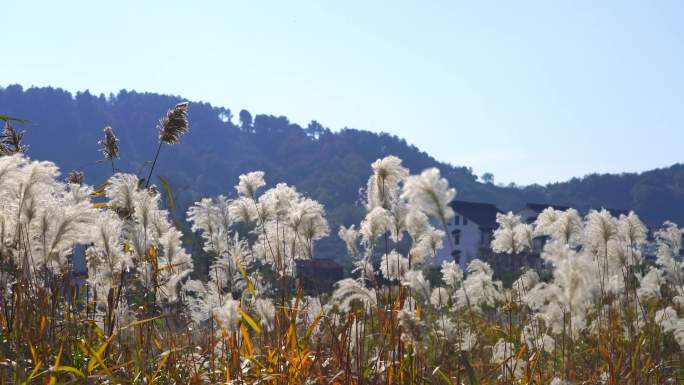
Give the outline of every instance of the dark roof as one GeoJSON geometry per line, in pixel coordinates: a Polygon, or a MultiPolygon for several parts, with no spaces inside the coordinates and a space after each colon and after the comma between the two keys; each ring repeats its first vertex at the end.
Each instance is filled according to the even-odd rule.
{"type": "Polygon", "coordinates": [[[616,217],[620,217],[620,215],[629,215],[630,210],[621,209],[605,208],[605,210],[609,212],[612,216],[616,217]]]}
{"type": "Polygon", "coordinates": [[[544,210],[549,207],[551,207],[556,210],[565,211],[571,208],[567,206],[549,204],[531,203],[527,203],[525,207],[530,209],[538,213],[540,213],[544,210]]]}
{"type": "MultiPolygon", "coordinates": [[[[529,208],[538,213],[540,213],[549,206],[557,210],[566,211],[572,207],[552,204],[527,203],[525,207],[529,208]]],[[[605,208],[612,216],[618,217],[623,214],[628,215],[630,210],[621,209],[605,208]]],[[[601,211],[601,209],[596,209],[597,211],[601,211]]]]}
{"type": "Polygon", "coordinates": [[[488,228],[492,229],[497,227],[496,218],[496,213],[503,213],[494,204],[462,201],[452,201],[451,206],[454,210],[454,211],[479,225],[482,228],[488,228]]]}
{"type": "Polygon", "coordinates": [[[330,259],[326,259],[321,258],[321,259],[295,260],[297,267],[304,268],[329,269],[335,269],[342,268],[342,266],[334,260],[330,259]]]}

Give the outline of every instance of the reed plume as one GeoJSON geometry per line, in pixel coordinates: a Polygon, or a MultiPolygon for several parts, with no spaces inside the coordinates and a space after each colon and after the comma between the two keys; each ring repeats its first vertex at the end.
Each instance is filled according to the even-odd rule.
{"type": "Polygon", "coordinates": [[[151,176],[157,161],[163,143],[171,145],[178,144],[181,137],[187,132],[188,128],[187,111],[189,106],[188,102],[183,102],[177,104],[174,108],[168,111],[166,115],[160,119],[157,127],[159,131],[159,142],[146,182],[146,187],[149,186],[151,176]]]}
{"type": "Polygon", "coordinates": [[[97,142],[101,146],[101,150],[106,160],[112,160],[119,157],[119,149],[118,145],[119,139],[115,136],[111,127],[108,126],[103,129],[105,136],[105,138],[97,142]]]}
{"type": "Polygon", "coordinates": [[[82,185],[84,181],[84,174],[82,171],[78,170],[73,170],[68,174],[67,178],[67,182],[70,184],[82,185]]]}
{"type": "Polygon", "coordinates": [[[103,130],[105,136],[103,140],[98,141],[98,145],[102,148],[100,150],[103,154],[106,160],[110,161],[112,169],[112,173],[115,173],[114,159],[119,157],[119,147],[118,145],[119,139],[114,135],[113,130],[110,126],[106,126],[103,130]]]}
{"type": "Polygon", "coordinates": [[[22,142],[25,131],[17,131],[15,127],[10,122],[6,122],[4,128],[3,132],[0,136],[0,156],[6,155],[10,155],[20,153],[26,153],[29,147],[28,145],[23,145],[22,142]]]}
{"type": "Polygon", "coordinates": [[[171,145],[178,144],[180,139],[188,130],[188,124],[187,115],[188,105],[187,101],[182,103],[179,103],[172,109],[167,112],[166,116],[160,119],[158,126],[159,132],[159,142],[171,145]]]}

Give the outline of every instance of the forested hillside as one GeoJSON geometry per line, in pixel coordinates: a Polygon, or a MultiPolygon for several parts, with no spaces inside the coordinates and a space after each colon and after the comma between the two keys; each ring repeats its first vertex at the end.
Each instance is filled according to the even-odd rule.
{"type": "MultiPolygon", "coordinates": [[[[570,205],[583,209],[605,207],[636,210],[646,222],[656,224],[668,219],[684,224],[684,165],[680,164],[639,174],[591,175],[545,186],[504,186],[480,182],[468,166],[444,164],[397,136],[347,128],[327,128],[313,120],[306,128],[292,123],[285,117],[236,111],[199,102],[191,102],[189,110],[190,131],[180,145],[163,148],[155,173],[167,179],[172,187],[179,210],[203,196],[234,193],[233,186],[241,173],[257,169],[265,171],[268,183],[287,182],[325,205],[333,229],[359,220],[358,196],[370,172],[369,163],[388,154],[399,156],[413,173],[435,165],[458,191],[458,199],[491,202],[506,210],[514,210],[529,202],[570,205]]],[[[30,147],[28,154],[35,159],[54,160],[65,173],[72,169],[84,170],[88,184],[98,184],[111,173],[111,165],[100,163],[97,143],[105,126],[111,126],[121,141],[121,158],[115,164],[118,169],[137,172],[154,156],[157,140],[156,120],[182,97],[121,90],[117,95],[93,95],[86,91],[74,95],[64,90],[47,87],[23,89],[19,84],[0,88],[0,112],[28,120],[21,128],[27,130],[25,141],[30,147]]]]}

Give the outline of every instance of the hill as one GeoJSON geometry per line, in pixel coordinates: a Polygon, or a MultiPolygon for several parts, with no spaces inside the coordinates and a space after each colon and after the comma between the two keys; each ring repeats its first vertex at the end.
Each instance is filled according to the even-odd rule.
{"type": "MultiPolygon", "coordinates": [[[[412,172],[436,166],[458,191],[458,199],[495,203],[503,210],[514,210],[529,202],[571,205],[583,210],[603,207],[633,209],[648,223],[656,224],[668,219],[684,224],[684,164],[639,173],[594,174],[544,186],[504,186],[481,182],[470,168],[441,162],[402,139],[392,135],[347,128],[331,130],[314,121],[306,127],[291,123],[286,117],[258,114],[253,116],[243,109],[236,118],[230,109],[192,101],[189,110],[190,131],[178,146],[163,148],[156,173],[169,180],[180,209],[203,196],[232,193],[239,174],[257,169],[265,171],[268,183],[287,182],[327,206],[332,230],[343,224],[358,222],[362,211],[357,203],[360,188],[364,186],[370,171],[369,164],[377,158],[392,154],[401,157],[412,172]]],[[[97,162],[101,158],[96,143],[102,136],[102,127],[112,126],[121,143],[121,158],[116,165],[119,169],[136,172],[153,157],[157,139],[156,122],[170,107],[184,99],[180,97],[122,90],[116,95],[94,95],[86,91],[73,94],[58,88],[45,87],[25,89],[17,84],[0,89],[0,112],[29,120],[22,128],[27,130],[25,141],[30,145],[29,154],[33,158],[54,160],[65,173],[72,169],[84,170],[88,184],[98,184],[110,174],[111,167],[97,162]]],[[[321,253],[331,255],[337,245],[335,239],[323,244],[321,253]]]]}

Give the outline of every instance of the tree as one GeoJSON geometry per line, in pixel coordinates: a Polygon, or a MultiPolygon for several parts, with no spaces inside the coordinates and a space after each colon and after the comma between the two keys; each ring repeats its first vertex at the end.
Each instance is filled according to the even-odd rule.
{"type": "Polygon", "coordinates": [[[246,131],[251,131],[252,126],[253,124],[253,120],[252,116],[250,112],[244,109],[242,109],[239,113],[239,117],[241,125],[241,128],[246,131]]]}
{"type": "Polygon", "coordinates": [[[325,128],[319,123],[316,120],[312,120],[308,125],[305,131],[307,135],[316,139],[318,139],[325,130],[325,128]]]}
{"type": "Polygon", "coordinates": [[[485,172],[481,177],[482,182],[486,184],[494,184],[494,176],[493,174],[489,172],[485,172]]]}

